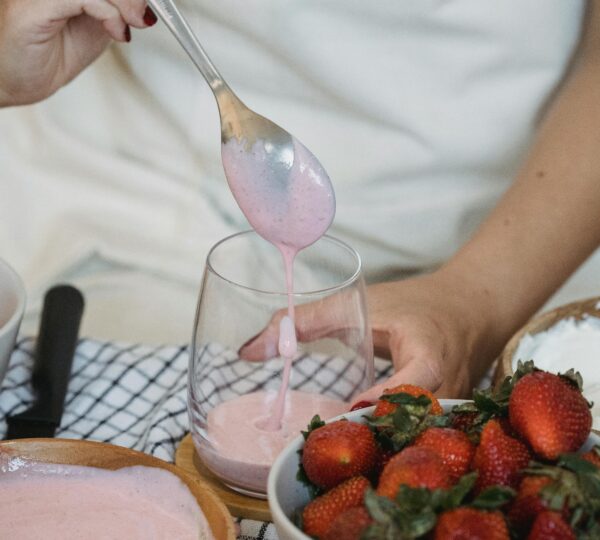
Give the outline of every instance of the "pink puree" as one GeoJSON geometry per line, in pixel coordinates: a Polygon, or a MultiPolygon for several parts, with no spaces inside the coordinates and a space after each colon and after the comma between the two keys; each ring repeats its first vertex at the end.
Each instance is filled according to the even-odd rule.
{"type": "Polygon", "coordinates": [[[257,423],[270,416],[278,394],[274,392],[258,392],[245,395],[222,403],[208,413],[208,431],[212,448],[204,444],[198,446],[204,461],[212,470],[229,484],[254,492],[265,492],[269,470],[275,459],[287,444],[299,435],[307,426],[314,415],[319,414],[322,419],[328,419],[347,411],[347,403],[316,394],[293,391],[286,392],[284,412],[280,430],[268,431],[257,427],[257,423]]]}
{"type": "Polygon", "coordinates": [[[2,466],[0,462],[0,537],[23,540],[48,540],[117,539],[140,540],[144,539],[185,540],[213,539],[208,524],[195,499],[184,484],[170,472],[160,469],[140,466],[124,468],[116,471],[87,467],[26,462],[17,458],[13,458],[2,466]]]}

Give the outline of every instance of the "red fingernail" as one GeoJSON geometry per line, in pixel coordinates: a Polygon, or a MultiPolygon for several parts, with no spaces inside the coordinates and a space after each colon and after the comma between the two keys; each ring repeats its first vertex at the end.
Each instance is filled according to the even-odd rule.
{"type": "Polygon", "coordinates": [[[143,18],[144,21],[147,26],[152,26],[157,23],[157,18],[155,14],[149,6],[147,6],[144,13],[143,18]]]}
{"type": "Polygon", "coordinates": [[[125,29],[124,36],[126,42],[130,42],[131,40],[131,31],[129,26],[127,25],[125,29]]]}
{"type": "Polygon", "coordinates": [[[372,406],[375,403],[368,401],[360,401],[356,403],[351,407],[350,412],[372,406]]]}

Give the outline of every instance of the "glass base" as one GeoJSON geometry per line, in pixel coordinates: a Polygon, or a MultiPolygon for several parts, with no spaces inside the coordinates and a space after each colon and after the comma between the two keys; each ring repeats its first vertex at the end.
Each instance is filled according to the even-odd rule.
{"type": "Polygon", "coordinates": [[[261,493],[248,490],[227,483],[222,481],[227,487],[236,492],[246,496],[254,498],[263,500],[267,500],[267,493],[261,493]]]}

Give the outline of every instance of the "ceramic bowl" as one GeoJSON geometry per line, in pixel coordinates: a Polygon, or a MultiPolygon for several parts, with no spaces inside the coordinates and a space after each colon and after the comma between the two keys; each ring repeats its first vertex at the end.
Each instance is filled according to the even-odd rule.
{"type": "Polygon", "coordinates": [[[60,439],[22,439],[9,441],[0,441],[0,454],[49,463],[90,466],[113,470],[125,467],[141,465],[151,467],[156,467],[167,470],[181,479],[193,495],[206,518],[216,540],[235,540],[236,536],[233,521],[225,506],[212,491],[208,486],[198,479],[191,477],[188,473],[169,463],[144,453],[118,446],[109,444],[89,441],[60,439]]]}
{"type": "MultiPolygon", "coordinates": [[[[298,451],[302,448],[304,442],[303,437],[299,436],[287,446],[279,456],[272,467],[268,480],[268,499],[273,521],[277,530],[280,540],[312,540],[294,525],[291,519],[292,513],[303,506],[309,501],[308,489],[295,478],[299,463],[298,451]]],[[[344,414],[330,421],[343,418],[353,421],[364,423],[364,416],[372,413],[374,406],[344,414]]],[[[445,412],[449,412],[457,404],[464,403],[464,400],[439,399],[445,412]]],[[[592,433],[581,451],[586,451],[596,444],[600,444],[600,437],[592,433]]]]}
{"type": "Polygon", "coordinates": [[[505,377],[513,374],[512,360],[523,337],[527,334],[533,335],[545,331],[563,319],[572,318],[579,320],[587,316],[591,316],[600,317],[600,296],[574,302],[560,306],[546,312],[541,313],[535,316],[513,335],[504,348],[498,360],[494,377],[494,385],[500,384],[505,377]]]}
{"type": "Polygon", "coordinates": [[[22,282],[20,278],[17,274],[7,263],[0,259],[0,384],[6,373],[10,357],[14,347],[25,308],[25,290],[22,282]]]}

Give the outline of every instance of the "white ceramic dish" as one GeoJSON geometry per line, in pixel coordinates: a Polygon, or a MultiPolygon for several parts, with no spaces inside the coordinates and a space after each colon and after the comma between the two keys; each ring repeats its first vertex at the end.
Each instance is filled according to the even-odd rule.
{"type": "MultiPolygon", "coordinates": [[[[304,444],[303,436],[299,436],[286,447],[278,457],[271,469],[268,480],[268,500],[273,521],[279,536],[280,540],[312,540],[294,525],[290,518],[294,511],[303,506],[309,501],[308,491],[305,486],[296,480],[296,475],[299,463],[298,451],[304,444]]],[[[374,406],[342,415],[331,420],[332,421],[343,417],[353,421],[363,422],[363,416],[372,413],[374,406]]],[[[446,413],[454,406],[464,402],[464,400],[457,400],[441,399],[440,403],[446,413]]],[[[592,433],[581,451],[586,451],[596,444],[600,444],[600,437],[592,433]]]]}
{"type": "Polygon", "coordinates": [[[0,258],[0,384],[5,375],[12,350],[13,350],[25,308],[25,290],[22,281],[15,271],[4,261],[0,258]]]}

